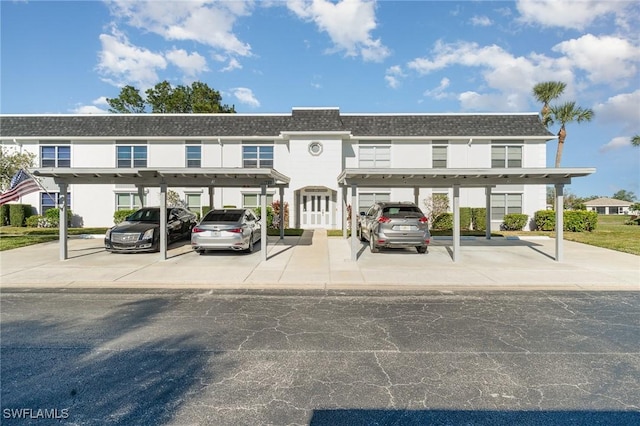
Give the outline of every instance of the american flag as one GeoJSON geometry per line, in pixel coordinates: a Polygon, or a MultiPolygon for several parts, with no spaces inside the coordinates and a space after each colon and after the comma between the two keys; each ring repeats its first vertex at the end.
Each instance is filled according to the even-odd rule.
{"type": "Polygon", "coordinates": [[[0,205],[6,204],[8,202],[17,200],[20,197],[39,190],[39,186],[35,179],[28,173],[24,169],[20,169],[11,179],[10,186],[8,190],[0,195],[0,205]]]}

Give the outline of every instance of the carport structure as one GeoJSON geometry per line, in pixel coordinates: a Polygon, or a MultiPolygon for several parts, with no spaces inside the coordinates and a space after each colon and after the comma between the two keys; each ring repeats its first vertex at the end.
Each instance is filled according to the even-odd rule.
{"type": "MultiPolygon", "coordinates": [[[[288,187],[290,178],[273,169],[261,168],[202,168],[196,169],[174,168],[106,168],[102,169],[90,168],[41,168],[30,171],[35,177],[51,177],[59,187],[60,194],[67,194],[69,184],[122,184],[135,185],[142,198],[145,187],[160,187],[160,252],[162,260],[167,260],[167,187],[209,187],[210,206],[213,206],[214,188],[242,187],[247,188],[261,188],[261,244],[262,260],[267,260],[267,216],[266,193],[268,187],[278,187],[280,202],[283,206],[284,189],[288,187]]],[[[67,222],[62,220],[59,227],[60,250],[60,260],[68,259],[67,236],[67,222]]],[[[68,201],[65,196],[60,196],[61,217],[66,217],[68,205],[68,201]]],[[[280,237],[283,239],[284,209],[280,210],[280,237]]]]}
{"type": "MultiPolygon", "coordinates": [[[[556,206],[563,206],[563,195],[564,185],[570,184],[572,178],[587,176],[595,172],[595,168],[523,168],[441,169],[379,168],[375,169],[347,168],[338,176],[338,182],[343,188],[343,202],[346,209],[348,195],[347,190],[351,186],[351,228],[352,232],[351,245],[351,259],[356,262],[359,242],[356,237],[358,204],[357,188],[397,187],[414,189],[414,202],[419,205],[419,188],[453,188],[453,262],[460,261],[460,207],[459,202],[460,188],[484,187],[486,199],[486,238],[491,239],[491,200],[492,188],[501,185],[554,185],[556,194],[556,206]]],[[[556,208],[556,229],[555,260],[561,262],[563,258],[563,209],[556,208]]],[[[343,231],[345,238],[347,233],[346,213],[343,217],[343,231]]]]}

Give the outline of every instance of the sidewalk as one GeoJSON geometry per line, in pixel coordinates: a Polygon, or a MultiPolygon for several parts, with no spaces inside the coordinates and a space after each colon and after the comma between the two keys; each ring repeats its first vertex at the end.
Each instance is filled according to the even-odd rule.
{"type": "Polygon", "coordinates": [[[460,262],[452,262],[452,239],[434,239],[427,255],[408,249],[383,250],[373,255],[364,243],[356,261],[351,261],[350,240],[337,237],[327,237],[326,231],[305,231],[301,237],[269,237],[267,261],[261,261],[258,244],[255,253],[247,255],[234,252],[212,252],[202,255],[194,253],[187,242],[171,245],[167,260],[160,260],[158,253],[112,254],[104,251],[102,239],[69,239],[69,260],[59,261],[58,241],[0,252],[0,288],[162,288],[185,289],[298,289],[337,290],[341,289],[380,290],[390,289],[455,291],[462,290],[565,290],[640,291],[640,256],[623,253],[568,241],[564,241],[564,261],[560,263],[553,259],[555,247],[554,239],[535,237],[529,239],[479,238],[462,240],[460,262]]]}

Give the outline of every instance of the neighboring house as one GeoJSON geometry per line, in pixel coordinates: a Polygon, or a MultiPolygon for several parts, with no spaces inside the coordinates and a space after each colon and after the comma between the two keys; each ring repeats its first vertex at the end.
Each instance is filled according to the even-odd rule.
{"type": "MultiPolygon", "coordinates": [[[[346,211],[342,204],[344,189],[338,185],[337,177],[346,168],[469,169],[546,168],[546,142],[554,138],[541,123],[537,113],[489,114],[344,114],[337,108],[294,108],[290,114],[111,114],[89,115],[1,115],[0,138],[4,147],[10,146],[36,153],[38,168],[112,168],[116,173],[118,168],[182,168],[196,171],[200,168],[273,168],[291,179],[283,200],[289,204],[289,226],[305,228],[340,228],[346,211]]],[[[85,226],[112,226],[114,210],[138,208],[142,205],[158,205],[160,189],[156,187],[145,188],[143,201],[134,185],[106,184],[71,184],[68,191],[69,206],[85,226]]],[[[525,213],[532,219],[535,212],[546,208],[546,184],[511,184],[494,186],[490,192],[492,226],[497,230],[506,213],[525,213]]],[[[260,188],[186,188],[173,188],[193,211],[201,212],[213,202],[214,206],[256,207],[261,205],[260,188]]],[[[425,210],[424,200],[436,193],[447,193],[452,200],[452,188],[420,188],[417,195],[412,188],[382,187],[357,189],[359,210],[364,211],[376,201],[420,200],[420,207],[425,210]]],[[[33,205],[40,214],[56,205],[58,187],[50,177],[41,181],[49,193],[43,191],[23,197],[21,202],[33,205]]],[[[485,188],[464,188],[460,189],[460,207],[486,207],[485,188]]],[[[277,198],[278,190],[271,187],[267,193],[268,203],[277,198]]]]}
{"type": "Polygon", "coordinates": [[[626,215],[631,214],[630,207],[634,203],[626,201],[610,198],[597,198],[584,203],[588,211],[594,211],[599,214],[612,215],[626,215]]]}

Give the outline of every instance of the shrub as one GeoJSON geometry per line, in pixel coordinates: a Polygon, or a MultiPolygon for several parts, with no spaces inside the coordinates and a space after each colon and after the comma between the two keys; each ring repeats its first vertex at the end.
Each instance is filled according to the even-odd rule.
{"type": "Polygon", "coordinates": [[[534,217],[535,224],[537,229],[543,231],[553,231],[555,228],[555,212],[551,210],[542,210],[535,212],[534,217]]]}
{"type": "Polygon", "coordinates": [[[471,216],[472,220],[473,230],[482,231],[486,231],[486,208],[471,208],[471,216]]]}
{"type": "Polygon", "coordinates": [[[592,211],[564,211],[564,230],[572,232],[576,232],[593,231],[597,225],[597,213],[592,211]]]}
{"type": "Polygon", "coordinates": [[[4,226],[9,225],[10,221],[10,206],[9,204],[5,204],[1,206],[0,207],[0,226],[4,226]]]}
{"type": "Polygon", "coordinates": [[[113,216],[114,218],[114,224],[118,224],[122,222],[126,219],[126,217],[132,214],[136,211],[138,210],[135,209],[128,209],[124,210],[119,210],[115,211],[113,216]]]}
{"type": "MultiPolygon", "coordinates": [[[[285,229],[289,227],[289,206],[288,202],[284,202],[284,227],[285,229]]],[[[280,204],[279,200],[275,200],[271,205],[273,209],[274,218],[279,218],[280,212],[280,204]]],[[[276,219],[276,223],[269,223],[269,227],[280,229],[276,219]]]]}
{"type": "Polygon", "coordinates": [[[460,210],[460,229],[463,230],[469,230],[471,229],[471,225],[472,209],[469,207],[462,207],[458,210],[460,210]]]}
{"type": "Polygon", "coordinates": [[[453,230],[453,213],[443,213],[438,216],[433,220],[432,225],[432,229],[437,230],[453,230]]]}
{"type": "MultiPolygon", "coordinates": [[[[267,223],[269,228],[272,223],[273,223],[274,210],[271,206],[267,206],[267,223]]],[[[254,208],[254,211],[257,216],[261,217],[261,207],[258,207],[254,208]]]]}
{"type": "Polygon", "coordinates": [[[40,215],[33,215],[26,218],[25,223],[26,227],[38,227],[39,223],[39,221],[44,218],[40,215]]]}
{"type": "MultiPolygon", "coordinates": [[[[45,219],[51,223],[53,223],[55,228],[59,225],[60,215],[60,208],[51,208],[46,211],[44,215],[45,219]]],[[[67,225],[70,226],[73,214],[70,208],[66,208],[67,220],[67,225]]]]}
{"type": "Polygon", "coordinates": [[[503,221],[503,229],[511,231],[519,231],[523,229],[526,224],[528,219],[528,215],[524,214],[518,214],[512,213],[514,214],[508,214],[504,216],[503,221]]]}
{"type": "Polygon", "coordinates": [[[25,204],[11,204],[9,207],[9,222],[11,226],[16,227],[20,227],[24,226],[25,221],[27,217],[31,216],[31,212],[32,210],[31,205],[25,204]]]}
{"type": "Polygon", "coordinates": [[[627,219],[624,224],[627,225],[640,225],[640,215],[634,215],[627,219]]]}

